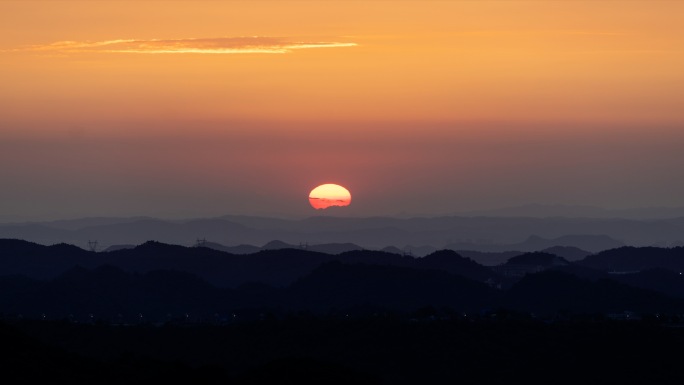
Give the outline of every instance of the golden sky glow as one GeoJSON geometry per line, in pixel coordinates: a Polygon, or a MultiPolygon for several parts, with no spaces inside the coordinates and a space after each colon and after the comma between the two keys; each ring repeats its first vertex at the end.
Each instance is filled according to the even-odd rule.
{"type": "Polygon", "coordinates": [[[667,204],[684,206],[684,182],[672,182],[684,161],[677,150],[684,141],[684,22],[684,1],[299,1],[0,1],[0,156],[0,176],[12,187],[0,194],[1,200],[14,202],[9,212],[57,212],[81,205],[84,213],[150,210],[151,215],[186,215],[236,211],[291,212],[308,186],[322,179],[354,186],[357,213],[434,212],[535,202],[630,206],[667,204]],[[55,193],[40,209],[41,198],[24,199],[27,185],[40,191],[63,185],[81,186],[73,194],[55,193]],[[207,203],[202,209],[183,202],[187,197],[207,203]],[[596,186],[592,191],[577,186],[596,186]]]}
{"type": "Polygon", "coordinates": [[[67,54],[86,53],[128,53],[151,54],[224,54],[265,53],[286,53],[301,49],[320,48],[353,47],[355,43],[308,41],[289,41],[285,38],[256,37],[195,38],[185,39],[118,40],[98,41],[92,42],[62,41],[44,45],[35,45],[17,49],[17,51],[48,52],[54,52],[67,54]]]}
{"type": "Polygon", "coordinates": [[[678,100],[682,94],[683,28],[677,16],[684,10],[682,2],[515,2],[443,1],[439,2],[327,1],[127,2],[5,2],[2,6],[3,94],[3,115],[22,121],[36,118],[29,107],[32,101],[43,100],[52,111],[40,115],[63,121],[84,120],[104,117],[157,119],[162,109],[173,110],[176,118],[299,120],[393,120],[541,122],[567,121],[617,123],[632,122],[665,123],[682,122],[678,100]],[[151,54],[187,52],[205,53],[288,52],[293,54],[279,60],[250,55],[237,59],[219,60],[209,57],[170,58],[151,54]],[[146,57],[128,56],[124,53],[147,53],[146,57]],[[138,100],[129,107],[131,92],[138,100]]]}

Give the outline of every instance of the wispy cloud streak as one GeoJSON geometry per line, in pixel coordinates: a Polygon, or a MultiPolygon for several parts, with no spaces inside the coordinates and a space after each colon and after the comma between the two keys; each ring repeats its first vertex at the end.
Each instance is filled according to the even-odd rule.
{"type": "Polygon", "coordinates": [[[313,41],[297,41],[284,38],[268,37],[224,37],[218,38],[159,39],[142,40],[132,39],[123,39],[93,42],[89,41],[82,42],[76,41],[61,41],[45,45],[35,45],[15,50],[22,51],[72,53],[125,53],[148,54],[229,54],[264,53],[287,53],[295,50],[319,48],[352,47],[357,43],[345,42],[313,41]]]}

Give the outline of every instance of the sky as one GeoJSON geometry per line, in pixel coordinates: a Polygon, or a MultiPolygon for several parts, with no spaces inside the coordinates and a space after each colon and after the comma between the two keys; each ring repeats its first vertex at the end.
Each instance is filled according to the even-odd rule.
{"type": "Polygon", "coordinates": [[[676,1],[177,1],[4,1],[0,4],[0,220],[36,220],[98,216],[208,217],[233,214],[303,217],[321,214],[310,207],[307,194],[320,183],[345,185],[353,197],[351,206],[335,210],[336,215],[364,216],[409,214],[436,215],[533,203],[611,207],[684,206],[684,23],[684,2],[676,1]]]}

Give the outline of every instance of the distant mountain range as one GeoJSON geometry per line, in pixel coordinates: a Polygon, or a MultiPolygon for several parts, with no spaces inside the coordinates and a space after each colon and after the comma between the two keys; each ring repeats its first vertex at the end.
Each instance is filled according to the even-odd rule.
{"type": "MultiPolygon", "coordinates": [[[[276,240],[267,243],[261,247],[250,245],[227,246],[214,242],[203,241],[199,244],[204,247],[238,255],[253,254],[263,250],[299,249],[335,255],[351,251],[365,250],[360,246],[350,243],[338,243],[310,245],[306,244],[295,245],[276,240]]],[[[526,252],[522,251],[498,251],[484,252],[469,250],[458,250],[457,245],[447,246],[446,250],[454,250],[460,254],[486,266],[491,266],[503,263],[512,258],[526,252]]],[[[539,247],[524,247],[517,245],[511,248],[517,250],[539,251],[551,253],[573,261],[580,260],[593,253],[571,246],[553,246],[542,249],[540,244],[535,245],[539,247]]],[[[392,246],[378,250],[387,253],[417,257],[421,257],[437,252],[436,248],[428,246],[417,248],[409,247],[402,249],[392,246]]],[[[109,252],[127,249],[134,249],[136,245],[126,244],[122,245],[112,245],[102,251],[109,252]]],[[[549,244],[553,244],[553,240],[545,240],[549,244]]],[[[496,250],[505,248],[497,246],[496,250]]]]}
{"type": "Polygon", "coordinates": [[[634,219],[638,220],[661,219],[684,217],[684,207],[653,207],[622,209],[606,209],[594,206],[578,205],[544,204],[528,204],[523,205],[493,209],[461,212],[455,215],[467,216],[510,217],[535,217],[539,218],[558,217],[575,218],[634,219]]]}
{"type": "MultiPolygon", "coordinates": [[[[480,312],[498,308],[542,314],[635,312],[650,313],[684,313],[684,248],[641,248],[623,247],[589,255],[575,262],[549,252],[523,253],[510,257],[505,263],[492,267],[482,265],[451,250],[441,250],[422,258],[379,251],[354,250],[335,255],[294,248],[263,250],[247,255],[236,255],[204,247],[187,247],[150,242],[128,249],[97,253],[66,244],[46,246],[19,240],[0,240],[0,313],[39,318],[43,313],[62,318],[76,313],[81,319],[92,313],[111,320],[117,317],[148,317],[157,321],[190,314],[194,317],[225,317],[230,314],[255,314],[309,311],[321,314],[348,312],[367,314],[390,311],[409,312],[426,307],[451,309],[456,312],[480,312]]],[[[579,250],[556,248],[575,257],[579,250]]],[[[283,246],[275,242],[270,246],[283,246]]]]}
{"type": "Polygon", "coordinates": [[[684,245],[684,217],[652,220],[553,217],[545,218],[521,217],[465,217],[401,218],[372,217],[368,218],[316,217],[298,220],[258,217],[226,216],[218,218],[175,221],[146,218],[90,218],[62,221],[0,225],[0,238],[17,238],[48,245],[62,242],[87,247],[89,241],[98,241],[99,251],[114,245],[137,245],[149,240],[189,246],[202,239],[222,250],[237,253],[250,253],[276,238],[289,245],[308,245],[309,249],[332,253],[356,249],[382,249],[387,247],[420,257],[439,249],[467,250],[485,252],[522,251],[540,251],[553,246],[575,247],[593,253],[623,245],[636,246],[673,246],[684,245]]]}
{"type": "Polygon", "coordinates": [[[252,254],[238,255],[203,247],[186,247],[150,241],[130,249],[125,248],[109,252],[96,253],[65,244],[46,246],[19,240],[0,240],[0,275],[21,275],[34,279],[52,279],[70,269],[77,266],[89,269],[107,265],[138,273],[144,273],[156,270],[176,270],[194,274],[216,286],[225,287],[236,287],[246,283],[257,282],[275,286],[287,285],[309,273],[322,263],[334,261],[397,266],[425,269],[437,269],[458,273],[469,278],[484,281],[495,276],[491,270],[452,251],[439,251],[423,258],[418,258],[379,251],[354,250],[335,255],[298,248],[264,249],[252,254]]]}
{"type": "Polygon", "coordinates": [[[488,244],[466,243],[455,243],[447,244],[444,248],[455,250],[473,250],[495,252],[503,252],[509,250],[524,251],[528,252],[533,251],[540,251],[551,248],[560,247],[573,248],[595,252],[625,246],[622,242],[616,240],[604,235],[568,235],[552,239],[547,239],[536,236],[530,236],[524,241],[519,243],[505,244],[488,244]]]}

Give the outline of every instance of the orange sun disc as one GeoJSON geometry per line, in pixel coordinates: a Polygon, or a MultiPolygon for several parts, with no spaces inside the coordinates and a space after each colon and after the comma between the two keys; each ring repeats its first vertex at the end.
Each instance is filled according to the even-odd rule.
{"type": "Polygon", "coordinates": [[[314,209],[325,209],[332,206],[349,206],[351,201],[351,193],[345,188],[336,184],[323,184],[313,189],[309,195],[309,202],[314,209]]]}

